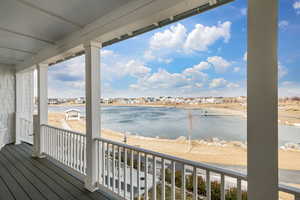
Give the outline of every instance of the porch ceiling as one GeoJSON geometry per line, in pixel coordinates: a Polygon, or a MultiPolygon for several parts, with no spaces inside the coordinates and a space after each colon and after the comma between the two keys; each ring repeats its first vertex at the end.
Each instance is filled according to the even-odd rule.
{"type": "Polygon", "coordinates": [[[0,64],[14,65],[19,70],[27,68],[41,62],[54,63],[59,61],[82,53],[83,49],[83,42],[90,40],[98,40],[108,45],[120,40],[125,39],[149,30],[165,25],[182,18],[179,15],[185,12],[185,17],[192,15],[228,2],[233,0],[83,0],[1,0],[0,13],[0,64]],[[190,14],[186,12],[199,7],[190,14]],[[166,23],[159,23],[165,20],[166,23]]]}
{"type": "Polygon", "coordinates": [[[73,32],[81,29],[88,24],[127,3],[134,0],[80,0],[2,0],[0,8],[0,63],[7,64],[19,64],[27,58],[36,54],[48,45],[54,45],[56,41],[60,40],[73,32]]]}

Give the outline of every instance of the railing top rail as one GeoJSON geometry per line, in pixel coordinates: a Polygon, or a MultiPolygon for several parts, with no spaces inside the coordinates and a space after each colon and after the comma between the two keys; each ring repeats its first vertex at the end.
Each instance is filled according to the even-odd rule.
{"type": "Polygon", "coordinates": [[[42,124],[41,126],[42,126],[55,129],[58,130],[68,132],[72,134],[86,137],[87,136],[83,133],[78,132],[71,130],[60,128],[46,124],[42,124]]]}
{"type": "Polygon", "coordinates": [[[298,196],[300,196],[300,189],[298,188],[286,185],[279,184],[279,190],[286,193],[292,194],[298,196]]]}
{"type": "Polygon", "coordinates": [[[103,138],[99,137],[98,137],[94,139],[96,140],[103,141],[103,142],[123,147],[139,152],[141,152],[150,155],[163,158],[168,160],[177,162],[182,163],[187,165],[205,170],[206,170],[220,174],[223,174],[227,176],[244,180],[247,180],[247,176],[244,174],[230,170],[225,169],[212,165],[206,164],[184,159],[169,155],[141,148],[129,145],[103,138]]]}

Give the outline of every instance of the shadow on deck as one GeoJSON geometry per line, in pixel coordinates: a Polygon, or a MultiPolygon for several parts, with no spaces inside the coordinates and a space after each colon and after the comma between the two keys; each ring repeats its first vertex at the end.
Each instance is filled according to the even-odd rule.
{"type": "Polygon", "coordinates": [[[75,200],[107,200],[111,198],[99,192],[90,193],[90,192],[84,189],[84,183],[67,172],[53,164],[53,163],[46,159],[35,159],[31,157],[32,146],[24,143],[19,145],[7,145],[1,149],[0,154],[0,200],[75,200]]]}

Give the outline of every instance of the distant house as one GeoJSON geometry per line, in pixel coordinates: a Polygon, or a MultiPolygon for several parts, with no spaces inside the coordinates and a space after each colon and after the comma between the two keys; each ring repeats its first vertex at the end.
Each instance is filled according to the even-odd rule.
{"type": "Polygon", "coordinates": [[[66,111],[65,112],[65,120],[80,120],[80,110],[76,109],[70,109],[66,111]]]}
{"type": "Polygon", "coordinates": [[[58,99],[56,98],[49,98],[48,100],[48,104],[59,104],[60,103],[58,99]]]}
{"type": "Polygon", "coordinates": [[[78,104],[84,104],[85,102],[85,98],[84,97],[80,97],[80,98],[75,99],[75,103],[78,104]]]}

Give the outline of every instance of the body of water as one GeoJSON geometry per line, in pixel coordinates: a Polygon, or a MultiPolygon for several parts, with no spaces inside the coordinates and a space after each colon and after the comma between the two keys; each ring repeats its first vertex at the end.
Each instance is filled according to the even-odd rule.
{"type": "MultiPolygon", "coordinates": [[[[201,109],[186,109],[170,107],[142,107],[120,106],[105,106],[101,108],[101,116],[102,128],[105,128],[121,132],[128,132],[143,136],[167,138],[175,139],[181,136],[188,136],[190,133],[192,139],[209,139],[215,137],[229,141],[233,140],[246,141],[247,134],[246,125],[246,120],[238,116],[229,116],[215,115],[216,113],[201,109]],[[192,116],[192,131],[190,132],[190,128],[189,112],[192,116]]],[[[281,125],[279,127],[279,146],[290,142],[295,143],[300,143],[300,127],[281,125]]],[[[48,111],[63,112],[68,109],[73,108],[81,110],[82,114],[85,115],[85,106],[79,106],[65,107],[57,106],[50,106],[48,111]]]]}

